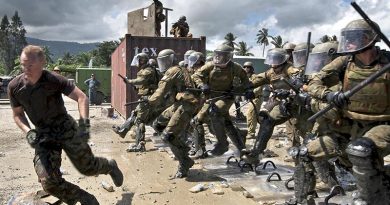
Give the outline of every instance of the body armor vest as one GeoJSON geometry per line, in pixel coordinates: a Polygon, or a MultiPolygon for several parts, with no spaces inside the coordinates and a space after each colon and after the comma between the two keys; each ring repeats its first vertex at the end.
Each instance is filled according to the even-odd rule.
{"type": "MultiPolygon", "coordinates": [[[[390,73],[385,73],[385,74],[376,79],[375,81],[366,86],[349,98],[350,103],[345,111],[345,115],[351,119],[362,120],[366,120],[385,121],[390,120],[390,77],[390,73]]],[[[344,92],[349,90],[358,84],[366,79],[381,68],[383,67],[383,63],[378,63],[374,66],[370,68],[362,68],[357,65],[353,61],[347,65],[344,77],[343,90],[344,92]]]]}
{"type": "MultiPolygon", "coordinates": [[[[234,76],[233,72],[233,68],[232,64],[229,63],[227,67],[223,68],[218,67],[214,66],[209,75],[209,79],[208,81],[211,88],[211,89],[221,91],[230,91],[233,86],[233,80],[234,76]]],[[[221,94],[216,94],[219,95],[221,94]]]]}
{"type": "Polygon", "coordinates": [[[288,73],[289,64],[286,64],[282,69],[281,73],[277,74],[273,69],[270,69],[267,73],[270,83],[272,86],[274,90],[279,89],[283,89],[290,90],[290,87],[284,82],[283,82],[282,78],[285,78],[286,80],[290,79],[290,77],[288,73]]]}

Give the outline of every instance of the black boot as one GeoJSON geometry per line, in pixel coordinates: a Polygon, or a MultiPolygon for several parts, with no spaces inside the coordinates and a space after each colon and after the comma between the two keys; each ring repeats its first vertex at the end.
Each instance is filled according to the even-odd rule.
{"type": "Polygon", "coordinates": [[[117,165],[116,161],[112,159],[108,161],[111,167],[111,171],[109,173],[115,185],[115,186],[119,187],[122,186],[124,178],[123,174],[117,165]]]}

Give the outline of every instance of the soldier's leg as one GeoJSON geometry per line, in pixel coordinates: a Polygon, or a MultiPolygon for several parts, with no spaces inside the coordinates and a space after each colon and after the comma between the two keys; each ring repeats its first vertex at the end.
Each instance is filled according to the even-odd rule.
{"type": "Polygon", "coordinates": [[[182,104],[176,109],[163,133],[163,140],[170,146],[171,150],[179,162],[178,170],[175,176],[177,178],[182,178],[187,176],[189,169],[193,166],[194,162],[188,155],[189,148],[186,144],[183,137],[181,137],[183,131],[189,124],[194,111],[194,105],[184,103],[180,103],[182,104]]]}
{"type": "Polygon", "coordinates": [[[191,126],[193,126],[193,145],[189,153],[192,156],[196,159],[200,158],[204,158],[208,156],[206,151],[205,136],[205,131],[203,125],[203,123],[198,121],[197,117],[195,116],[191,121],[191,126]]]}
{"type": "Polygon", "coordinates": [[[225,123],[226,133],[227,135],[234,145],[238,150],[241,156],[241,150],[245,149],[245,144],[246,138],[240,134],[237,127],[233,125],[233,123],[230,118],[230,116],[225,116],[225,123]]]}
{"type": "Polygon", "coordinates": [[[277,106],[273,108],[273,109],[269,114],[268,116],[265,116],[260,125],[260,128],[258,133],[256,137],[255,143],[253,147],[250,151],[250,152],[243,155],[242,159],[248,163],[256,164],[259,160],[258,159],[259,155],[264,152],[271,137],[274,129],[275,125],[281,124],[287,120],[289,118],[283,115],[280,111],[279,106],[277,106]]]}
{"type": "Polygon", "coordinates": [[[251,103],[248,104],[247,115],[247,119],[248,133],[246,137],[247,139],[251,139],[255,138],[257,123],[258,123],[256,113],[257,113],[256,110],[258,111],[260,108],[260,99],[257,98],[253,100],[253,102],[255,105],[255,106],[251,103]]]}
{"type": "Polygon", "coordinates": [[[241,96],[236,96],[234,102],[234,103],[236,110],[236,119],[239,120],[245,120],[245,116],[244,115],[241,111],[241,107],[240,109],[241,103],[240,105],[241,100],[241,96]]]}
{"type": "Polygon", "coordinates": [[[56,146],[55,144],[47,144],[45,145],[38,145],[35,151],[34,163],[34,167],[36,172],[38,176],[39,181],[46,192],[56,197],[62,201],[70,205],[73,205],[79,202],[83,205],[97,205],[99,204],[96,198],[91,194],[83,190],[78,186],[64,180],[60,171],[61,161],[61,148],[56,146]]]}
{"type": "Polygon", "coordinates": [[[123,182],[123,175],[116,163],[115,160],[108,160],[105,158],[99,157],[95,157],[91,149],[88,144],[89,137],[84,137],[76,136],[75,130],[68,130],[63,136],[73,136],[63,141],[63,149],[66,153],[68,157],[77,170],[81,173],[88,176],[93,176],[99,174],[109,174],[113,181],[116,186],[121,186],[123,182]]]}
{"type": "Polygon", "coordinates": [[[173,104],[162,112],[153,122],[152,126],[155,130],[156,132],[160,133],[165,129],[174,113],[177,110],[178,106],[177,104],[173,104]]]}
{"type": "Polygon", "coordinates": [[[136,110],[138,109],[136,109],[132,111],[130,116],[122,125],[118,126],[113,126],[113,131],[119,135],[120,137],[124,138],[128,132],[132,127],[135,123],[136,115],[137,115],[136,110]]]}
{"type": "MultiPolygon", "coordinates": [[[[151,112],[149,107],[147,103],[140,103],[137,110],[137,116],[135,121],[136,131],[136,143],[132,146],[127,149],[127,151],[132,152],[142,152],[146,151],[145,144],[146,144],[145,139],[145,123],[147,122],[150,111],[151,112]]],[[[141,99],[145,99],[148,97],[144,97],[141,99]]]]}
{"type": "Polygon", "coordinates": [[[390,130],[390,125],[381,125],[372,128],[364,134],[364,136],[353,141],[349,144],[346,150],[350,160],[353,165],[353,171],[358,189],[358,194],[352,204],[371,204],[375,205],[380,204],[390,204],[390,193],[389,179],[387,175],[385,175],[383,167],[383,157],[389,154],[390,130]]]}
{"type": "Polygon", "coordinates": [[[211,104],[209,110],[209,115],[212,127],[212,128],[215,132],[215,135],[217,139],[217,142],[214,147],[211,151],[211,154],[217,156],[221,155],[227,151],[228,151],[228,144],[226,132],[225,127],[225,120],[229,115],[229,109],[233,103],[235,99],[226,99],[222,100],[219,100],[214,103],[216,104],[211,104]]]}

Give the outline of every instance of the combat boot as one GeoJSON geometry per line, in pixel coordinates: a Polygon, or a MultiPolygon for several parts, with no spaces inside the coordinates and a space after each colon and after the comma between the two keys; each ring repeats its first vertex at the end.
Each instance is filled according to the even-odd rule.
{"type": "Polygon", "coordinates": [[[143,141],[139,142],[138,145],[136,144],[131,145],[130,147],[125,150],[128,152],[145,152],[146,150],[145,146],[145,142],[143,141]]]}
{"type": "Polygon", "coordinates": [[[242,153],[241,160],[242,160],[246,163],[250,164],[257,165],[260,163],[259,156],[259,155],[256,156],[252,155],[248,150],[247,152],[244,148],[244,150],[242,150],[241,155],[242,153]]]}
{"type": "Polygon", "coordinates": [[[115,160],[111,159],[110,161],[109,159],[109,164],[111,167],[111,171],[109,173],[115,185],[115,186],[119,187],[122,186],[124,178],[122,171],[119,168],[115,160]]]}
{"type": "Polygon", "coordinates": [[[84,192],[80,197],[78,202],[82,205],[99,205],[99,203],[95,197],[95,196],[84,191],[84,192]]]}
{"type": "Polygon", "coordinates": [[[203,159],[207,157],[208,157],[208,155],[206,151],[205,147],[203,147],[199,149],[192,155],[191,155],[193,159],[203,159]]]}
{"type": "Polygon", "coordinates": [[[222,155],[229,150],[228,146],[228,142],[226,140],[226,143],[222,142],[217,142],[213,149],[209,152],[213,155],[216,156],[220,156],[222,155]]]}
{"type": "Polygon", "coordinates": [[[184,162],[179,164],[178,169],[178,170],[175,175],[175,178],[183,178],[188,176],[189,169],[194,165],[194,161],[191,159],[189,158],[184,161],[184,162]]]}
{"type": "Polygon", "coordinates": [[[130,129],[124,128],[121,129],[119,126],[114,126],[113,125],[112,130],[122,138],[125,138],[126,135],[129,130],[130,129]]]}

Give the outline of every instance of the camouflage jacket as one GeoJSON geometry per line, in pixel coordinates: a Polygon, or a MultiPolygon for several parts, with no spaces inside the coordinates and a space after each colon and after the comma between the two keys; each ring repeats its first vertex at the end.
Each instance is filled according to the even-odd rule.
{"type": "Polygon", "coordinates": [[[138,95],[143,96],[147,95],[151,95],[156,89],[157,88],[158,80],[157,72],[154,68],[147,66],[145,67],[140,69],[137,73],[137,78],[128,80],[128,82],[134,85],[138,90],[138,95]]]}

